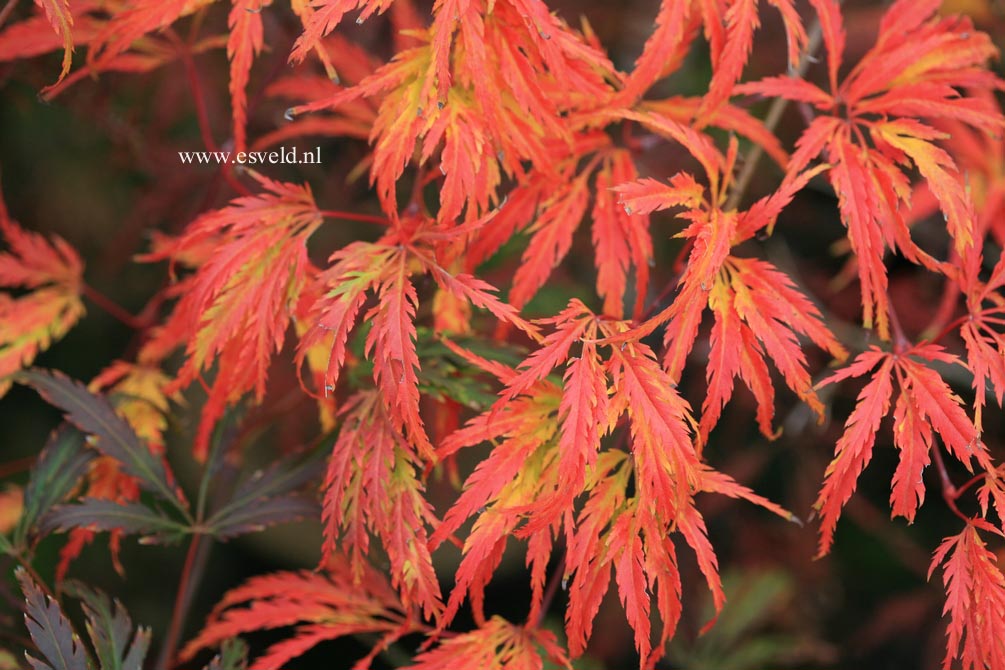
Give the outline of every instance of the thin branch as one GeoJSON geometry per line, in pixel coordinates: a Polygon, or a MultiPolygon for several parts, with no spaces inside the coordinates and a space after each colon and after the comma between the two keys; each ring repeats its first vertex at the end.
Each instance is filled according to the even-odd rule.
{"type": "Polygon", "coordinates": [[[528,621],[528,628],[533,630],[540,627],[548,610],[557,592],[559,585],[565,580],[565,549],[563,548],[556,565],[549,578],[543,595],[541,604],[534,621],[528,621]]]}
{"type": "Polygon", "coordinates": [[[9,0],[0,12],[0,27],[2,27],[16,6],[17,4],[17,0],[9,0]]]}
{"type": "Polygon", "coordinates": [[[334,210],[321,210],[320,214],[325,217],[353,221],[373,223],[384,226],[390,226],[391,222],[385,217],[374,215],[360,214],[351,212],[334,210]]]}
{"type": "Polygon", "coordinates": [[[185,621],[189,602],[189,594],[192,584],[196,559],[203,536],[200,532],[192,536],[188,549],[177,589],[173,613],[166,638],[155,666],[155,670],[167,670],[172,666],[185,621]]]}
{"type": "Polygon", "coordinates": [[[147,327],[147,323],[143,320],[133,315],[115,302],[88,284],[84,283],[81,287],[81,292],[83,296],[114,318],[130,328],[136,330],[142,330],[147,327]]]}
{"type": "MultiPolygon", "coordinates": [[[[728,211],[737,209],[740,205],[764,155],[764,149],[759,145],[754,145],[746,158],[745,164],[723,209],[728,211]]],[[[816,19],[811,26],[809,33],[809,41],[800,63],[795,69],[794,74],[798,76],[803,76],[815,60],[814,56],[822,44],[822,29],[819,19],[816,19]]],[[[780,97],[773,100],[764,121],[764,126],[768,133],[773,133],[781,121],[782,117],[790,101],[780,97]]]]}
{"type": "Polygon", "coordinates": [[[953,513],[966,522],[970,523],[970,518],[963,514],[959,509],[956,502],[960,493],[959,489],[953,484],[938,446],[934,445],[932,450],[933,458],[939,474],[943,498],[947,505],[953,513]]]}

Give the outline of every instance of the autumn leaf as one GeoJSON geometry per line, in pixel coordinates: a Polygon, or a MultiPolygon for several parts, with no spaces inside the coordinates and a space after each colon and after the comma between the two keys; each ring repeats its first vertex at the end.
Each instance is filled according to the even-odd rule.
{"type": "Polygon", "coordinates": [[[985,523],[974,519],[959,535],[946,538],[934,553],[928,575],[929,580],[936,567],[943,565],[943,579],[947,596],[943,614],[949,616],[947,653],[942,666],[946,670],[954,666],[954,660],[958,659],[965,670],[998,667],[1005,663],[1005,632],[1000,614],[1005,606],[1005,578],[994,554],[980,537],[977,528],[992,529],[985,523]]]}
{"type": "Polygon", "coordinates": [[[427,529],[436,525],[437,521],[431,506],[423,495],[425,488],[419,477],[418,460],[413,449],[398,432],[379,394],[371,391],[351,398],[344,408],[345,422],[333,448],[324,483],[322,564],[341,552],[348,556],[351,573],[357,581],[366,573],[371,534],[379,538],[391,562],[392,585],[400,591],[402,603],[408,608],[419,607],[427,617],[441,614],[440,587],[432,564],[427,529]]]}
{"type": "Polygon", "coordinates": [[[28,661],[35,670],[91,670],[92,665],[82,641],[77,636],[59,604],[36,583],[24,568],[20,566],[14,571],[25,597],[25,623],[32,640],[42,655],[41,659],[31,655],[26,655],[28,661]]]}
{"type": "Polygon", "coordinates": [[[572,668],[571,664],[552,632],[542,629],[529,629],[514,625],[499,617],[494,617],[474,630],[445,640],[435,647],[419,654],[411,665],[405,666],[410,670],[440,670],[446,668],[461,670],[503,670],[507,668],[542,668],[546,662],[562,668],[572,668]]]}
{"type": "Polygon", "coordinates": [[[916,168],[931,189],[943,212],[956,252],[961,253],[973,244],[974,208],[957,164],[936,142],[947,137],[925,122],[959,121],[989,132],[1000,132],[1003,117],[979,92],[1000,88],[999,80],[984,69],[984,65],[996,52],[987,35],[973,29],[969,19],[933,17],[940,3],[935,1],[897,0],[885,12],[875,46],[858,62],[841,83],[838,79],[846,39],[837,0],[812,0],[820,20],[828,61],[829,92],[795,76],[772,77],[737,87],[739,92],[776,96],[812,105],[820,113],[800,136],[788,170],[799,172],[821,154],[833,165],[828,174],[835,191],[848,238],[857,259],[863,300],[863,320],[866,328],[876,328],[883,339],[890,337],[885,248],[898,249],[907,259],[936,271],[941,266],[911,239],[902,211],[912,195],[906,170],[916,168]],[[960,94],[969,88],[976,94],[960,94]]]}
{"type": "Polygon", "coordinates": [[[952,390],[939,373],[925,363],[959,364],[959,360],[936,345],[924,343],[900,353],[885,352],[876,347],[862,353],[847,367],[829,376],[819,386],[870,374],[872,378],[859,394],[855,409],[846,421],[844,433],[837,443],[834,457],[827,469],[824,483],[815,505],[822,515],[819,555],[825,555],[831,547],[834,530],[843,507],[855,490],[858,478],[870,461],[881,421],[888,415],[895,387],[899,394],[895,403],[893,440],[900,453],[900,462],[893,477],[891,501],[892,516],[902,515],[911,523],[924,498],[923,470],[930,460],[931,448],[939,448],[933,437],[938,436],[945,448],[971,471],[974,459],[982,467],[990,467],[990,456],[963,408],[963,401],[952,390]]]}
{"type": "Polygon", "coordinates": [[[56,83],[62,81],[69,72],[72,62],[73,45],[74,45],[72,32],[73,18],[68,0],[35,0],[35,4],[42,9],[52,28],[62,40],[63,46],[63,54],[61,71],[56,83]]]}
{"type": "Polygon", "coordinates": [[[255,57],[260,53],[263,47],[263,28],[261,12],[271,4],[271,0],[232,0],[232,6],[228,19],[228,29],[227,54],[230,61],[230,89],[233,123],[234,151],[243,152],[247,147],[246,129],[247,117],[247,95],[246,91],[251,67],[255,57]]]}
{"type": "Polygon", "coordinates": [[[278,670],[323,641],[361,634],[376,634],[382,638],[374,653],[359,662],[359,667],[366,667],[381,648],[405,634],[421,629],[410,621],[392,589],[375,569],[368,567],[362,574],[355,577],[343,557],[335,556],[324,565],[324,572],[282,572],[254,577],[226,594],[213,610],[201,632],[181,650],[181,658],[188,661],[201,649],[218,645],[237,635],[264,630],[292,628],[290,637],[274,643],[251,664],[252,670],[278,670]]]}
{"type": "Polygon", "coordinates": [[[7,292],[0,292],[0,397],[11,387],[11,375],[32,364],[38,354],[48,349],[52,342],[63,337],[85,312],[81,297],[83,286],[83,265],[77,253],[61,238],[54,237],[49,240],[39,234],[26,231],[9,218],[6,208],[0,199],[0,232],[9,250],[0,254],[0,289],[20,289],[18,297],[7,292]]]}
{"type": "Polygon", "coordinates": [[[217,248],[200,265],[178,304],[171,325],[186,345],[186,359],[174,384],[163,390],[168,394],[192,384],[215,364],[217,368],[197,431],[194,452],[198,459],[206,458],[210,433],[226,407],[252,391],[257,402],[264,398],[269,363],[274,352],[281,351],[290,319],[303,286],[315,271],[307,256],[306,241],[323,221],[308,187],[279,182],[251,173],[263,190],[259,195],[237,197],[227,207],[204,214],[190,224],[184,235],[172,245],[149,258],[182,258],[187,251],[208,242],[217,248]]]}

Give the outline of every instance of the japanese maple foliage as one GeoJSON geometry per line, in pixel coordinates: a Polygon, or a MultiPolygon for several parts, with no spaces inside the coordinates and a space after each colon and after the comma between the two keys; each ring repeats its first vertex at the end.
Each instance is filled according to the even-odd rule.
{"type": "Polygon", "coordinates": [[[222,649],[209,667],[239,668],[248,663],[239,636],[282,630],[250,663],[255,670],[279,670],[322,643],[349,636],[369,644],[356,668],[395,658],[414,669],[574,667],[592,649],[605,599],[621,604],[640,669],[659,666],[686,613],[688,578],[699,574],[712,602],[708,631],[728,602],[703,493],[751,502],[763,519],[818,519],[817,558],[830,554],[839,524],[879,443],[893,445],[898,461],[889,478],[889,515],[920,523],[926,498],[938,498],[962,531],[926,548],[943,577],[949,639],[943,667],[1005,669],[1005,579],[995,553],[1005,535],[1005,475],[1000,438],[984,431],[1005,396],[1005,299],[1003,118],[993,40],[964,17],[941,13],[939,0],[897,0],[886,6],[869,47],[854,59],[839,0],[662,0],[629,68],[584,21],[556,13],[542,0],[232,0],[37,0],[31,12],[12,3],[0,13],[0,61],[57,54],[58,76],[37,84],[43,97],[74,108],[73,94],[107,78],[177,69],[191,97],[203,150],[241,156],[312,136],[331,141],[359,164],[279,177],[269,167],[214,163],[213,187],[191,203],[193,215],[151,231],[136,263],[163,263],[164,282],[135,317],[86,283],[84,261],[64,239],[27,231],[0,206],[0,395],[17,382],[31,387],[68,418],[37,457],[22,494],[0,497],[0,551],[18,564],[33,668],[142,668],[151,631],[136,628],[119,602],[67,578],[85,546],[106,531],[116,568],[123,537],[189,547],[169,624],[154,633],[158,670],[187,665],[207,648],[222,649]],[[721,456],[745,449],[723,425],[726,414],[749,421],[752,439],[776,441],[798,411],[840,426],[812,508],[789,510],[723,470],[721,456]],[[186,617],[209,544],[304,519],[320,521],[316,569],[257,575],[228,593],[186,641],[186,617]],[[32,365],[85,316],[85,298],[135,330],[134,342],[86,385],[32,365]],[[806,283],[779,249],[783,228],[830,226],[792,216],[810,189],[834,212],[834,248],[851,252],[845,272],[806,283]],[[892,269],[943,287],[942,300],[920,307],[928,327],[912,328],[899,315],[892,269]],[[516,551],[529,596],[519,619],[507,620],[493,601],[492,585],[516,551]],[[265,428],[292,423],[311,447],[276,449],[274,462],[257,470],[246,446],[265,428]],[[745,78],[768,24],[786,40],[781,74],[745,78]],[[215,117],[202,68],[212,59],[225,73],[229,115],[215,117]],[[825,282],[854,279],[862,310],[842,320],[825,282]],[[51,587],[34,566],[42,539],[65,534],[51,587]],[[697,95],[670,94],[695,57],[711,65],[697,95]],[[366,176],[346,205],[318,184],[366,176]],[[777,128],[789,103],[804,122],[789,148],[777,128]],[[756,198],[747,196],[763,154],[777,178],[756,198]],[[201,469],[197,486],[171,468],[181,455],[201,469]],[[81,602],[86,629],[66,610],[67,595],[81,602]]]}

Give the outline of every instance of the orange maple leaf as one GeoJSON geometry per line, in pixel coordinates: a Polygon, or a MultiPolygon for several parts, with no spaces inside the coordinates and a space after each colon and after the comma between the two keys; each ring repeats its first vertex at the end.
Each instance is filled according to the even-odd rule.
{"type": "Polygon", "coordinates": [[[63,337],[84,314],[85,310],[81,300],[83,267],[82,261],[72,247],[59,237],[46,238],[39,234],[26,231],[10,218],[0,197],[0,232],[10,251],[0,253],[0,288],[28,290],[16,297],[6,292],[0,292],[0,397],[11,387],[10,376],[31,364],[39,353],[49,348],[52,342],[63,337]]]}

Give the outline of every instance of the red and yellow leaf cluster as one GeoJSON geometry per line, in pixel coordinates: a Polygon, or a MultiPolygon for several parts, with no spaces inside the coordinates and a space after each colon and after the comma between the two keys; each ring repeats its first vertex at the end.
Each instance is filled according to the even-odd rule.
{"type": "MultiPolygon", "coordinates": [[[[817,500],[821,555],[829,552],[839,518],[871,456],[884,421],[891,420],[899,463],[891,479],[891,512],[913,523],[926,494],[923,471],[946,452],[976,477],[980,519],[962,516],[954,502],[970,485],[942,492],[967,527],[936,550],[933,566],[943,564],[951,619],[946,668],[959,656],[965,668],[1003,667],[1003,577],[979,532],[1005,531],[985,520],[991,507],[1005,524],[1005,475],[981,437],[988,390],[1000,406],[1005,392],[1005,260],[984,264],[985,245],[1005,239],[1005,227],[977,210],[1002,211],[1002,162],[981,157],[984,136],[1005,126],[993,96],[1003,82],[986,67],[996,48],[968,20],[938,15],[938,0],[896,0],[885,11],[874,46],[854,64],[845,64],[845,22],[839,0],[810,0],[827,54],[819,73],[807,68],[810,39],[792,0],[663,0],[632,71],[620,72],[587,22],[575,30],[540,0],[436,0],[425,18],[409,0],[292,0],[292,13],[302,30],[283,59],[295,67],[256,91],[255,64],[271,49],[271,0],[139,0],[124,2],[37,0],[38,12],[0,32],[0,61],[63,50],[62,71],[47,95],[102,71],[146,71],[177,57],[192,86],[205,148],[216,150],[193,56],[216,48],[228,64],[229,142],[236,152],[315,134],[372,145],[350,177],[367,170],[381,216],[321,209],[310,187],[220,166],[231,202],[199,213],[177,238],[158,237],[149,259],[169,260],[173,283],[159,298],[176,301],[166,321],[145,332],[135,361],[113,363],[92,384],[122,397],[116,408],[156,454],[162,454],[169,402],[191,387],[205,388],[192,453],[203,461],[225,410],[246,400],[267,403],[274,364],[299,371],[304,393],[321,402],[323,428],[336,430],[322,487],[322,572],[259,576],[226,595],[184,655],[244,633],[292,627],[292,634],[256,660],[254,670],[276,670],[326,639],[377,634],[379,642],[358,668],[402,636],[420,632],[430,640],[410,666],[417,669],[563,666],[586,652],[605,594],[616,588],[643,668],[659,662],[683,615],[679,540],[693,551],[717,613],[725,605],[717,558],[696,497],[704,492],[745,499],[789,521],[793,515],[710,466],[704,453],[741,380],[753,400],[749,414],[764,437],[775,440],[780,395],[792,394],[822,421],[827,411],[821,387],[867,377],[839,439],[817,500]],[[785,262],[758,256],[783,211],[807,184],[826,175],[857,267],[864,327],[882,340],[817,384],[810,344],[842,365],[849,354],[832,319],[788,274],[785,262]],[[946,316],[914,343],[898,321],[888,278],[887,250],[947,282],[946,316]],[[485,593],[510,544],[523,543],[532,596],[523,627],[493,615],[485,593]],[[543,287],[562,284],[579,238],[592,247],[593,295],[568,300],[559,314],[529,321],[543,287]],[[776,10],[786,31],[788,74],[740,84],[764,14],[776,10]],[[808,121],[790,157],[771,129],[732,101],[737,94],[797,102],[808,121]],[[703,96],[655,98],[698,43],[708,50],[712,72],[703,96]],[[350,14],[359,23],[385,14],[394,34],[387,63],[354,44],[338,28],[350,14]],[[759,147],[785,170],[772,191],[745,207],[747,145],[759,147]],[[433,343],[470,367],[442,373],[441,386],[477,378],[491,400],[442,390],[429,380],[443,361],[422,352],[433,343]],[[321,234],[326,217],[382,226],[312,256],[308,247],[339,237],[321,234]],[[542,627],[557,578],[567,582],[566,647],[542,627]],[[288,125],[256,137],[258,98],[288,102],[288,125]],[[910,229],[927,211],[942,211],[946,259],[910,229]],[[460,488],[436,513],[428,475],[441,466],[460,488]],[[461,548],[452,588],[443,587],[434,556],[450,544],[461,548]],[[963,367],[973,376],[974,413],[948,382],[947,367],[963,367]],[[652,149],[682,154],[672,174],[650,176],[652,149]],[[505,342],[528,353],[512,367],[483,353],[505,342]],[[462,634],[447,630],[467,601],[476,627],[462,634]],[[659,264],[661,236],[680,240],[677,262],[659,264]],[[702,367],[706,391],[699,400],[682,382],[702,367]],[[213,5],[225,7],[216,24],[219,35],[199,36],[213,5]],[[88,47],[86,66],[71,73],[73,45],[88,47]],[[190,37],[183,43],[171,26],[194,13],[190,37]],[[482,341],[483,351],[445,340],[444,333],[482,341]],[[162,370],[178,348],[185,356],[174,375],[162,370]],[[498,254],[501,268],[489,284],[483,267],[498,254]],[[498,320],[493,340],[474,307],[498,320]],[[461,475],[461,451],[483,455],[461,475]],[[958,331],[961,357],[942,345],[958,331]]],[[[0,293],[0,387],[81,317],[82,263],[66,243],[23,231],[0,209],[0,286],[18,293],[0,293]]],[[[137,501],[140,489],[108,459],[97,459],[87,479],[87,496],[137,501]]],[[[78,528],[65,550],[62,571],[90,535],[78,528]]]]}
{"type": "Polygon", "coordinates": [[[0,397],[11,387],[10,375],[32,364],[39,353],[47,349],[53,341],[60,339],[84,314],[84,306],[81,300],[83,267],[80,256],[59,236],[48,239],[39,234],[26,231],[10,218],[4,204],[0,199],[0,232],[8,250],[0,253],[0,288],[17,290],[20,294],[0,292],[0,397]]]}

